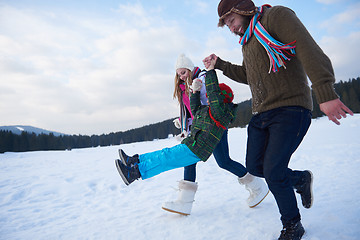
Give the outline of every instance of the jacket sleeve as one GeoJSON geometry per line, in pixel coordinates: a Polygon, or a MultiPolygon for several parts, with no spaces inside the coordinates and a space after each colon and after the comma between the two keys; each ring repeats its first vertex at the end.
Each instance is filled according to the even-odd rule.
{"type": "Polygon", "coordinates": [[[215,65],[215,69],[218,69],[222,71],[224,75],[233,80],[240,83],[247,84],[248,84],[247,80],[246,71],[244,64],[242,66],[240,65],[233,64],[229,62],[225,61],[218,57],[216,62],[215,65]]]}
{"type": "Polygon", "coordinates": [[[279,6],[274,8],[269,17],[268,28],[268,32],[275,38],[284,44],[296,41],[295,55],[300,61],[307,75],[312,83],[312,89],[313,89],[319,104],[328,101],[338,98],[337,94],[335,93],[334,86],[335,79],[332,65],[330,60],[325,54],[315,41],[302,23],[291,9],[279,6]]]}
{"type": "Polygon", "coordinates": [[[196,113],[199,109],[201,105],[200,98],[200,92],[198,91],[194,93],[191,93],[190,96],[190,105],[191,111],[194,117],[196,114],[196,113]]]}
{"type": "Polygon", "coordinates": [[[211,110],[212,116],[219,121],[220,121],[223,116],[225,113],[226,105],[223,100],[224,100],[224,96],[221,93],[221,91],[219,85],[217,76],[215,70],[211,70],[207,72],[205,84],[206,84],[206,89],[208,97],[211,110]]]}

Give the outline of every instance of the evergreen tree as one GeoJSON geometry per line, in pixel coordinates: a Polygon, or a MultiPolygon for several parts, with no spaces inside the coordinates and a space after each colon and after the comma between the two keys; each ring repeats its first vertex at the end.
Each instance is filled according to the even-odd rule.
{"type": "MultiPolygon", "coordinates": [[[[167,138],[170,134],[175,135],[180,133],[179,129],[175,128],[173,122],[174,118],[158,123],[152,124],[138,128],[129,130],[122,132],[112,132],[108,134],[86,136],[82,135],[65,135],[56,137],[52,134],[41,134],[37,135],[34,133],[22,132],[20,136],[8,131],[0,131],[0,153],[9,152],[35,151],[40,150],[61,150],[77,148],[81,148],[116,145],[134,142],[149,141],[155,139],[160,139],[167,138]]],[[[360,77],[356,77],[346,82],[341,81],[335,84],[334,87],[340,98],[354,113],[360,113],[360,77]]],[[[238,104],[237,115],[230,127],[245,127],[252,117],[251,104],[251,99],[238,104]]],[[[320,110],[314,94],[312,92],[313,100],[313,119],[324,115],[320,110]]]]}

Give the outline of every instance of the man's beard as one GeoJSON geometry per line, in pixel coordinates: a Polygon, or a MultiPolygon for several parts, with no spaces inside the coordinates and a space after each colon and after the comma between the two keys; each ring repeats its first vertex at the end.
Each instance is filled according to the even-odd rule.
{"type": "Polygon", "coordinates": [[[241,27],[241,31],[237,32],[234,32],[234,34],[239,35],[237,36],[243,37],[246,31],[249,26],[250,22],[252,18],[252,16],[249,16],[245,18],[242,26],[241,27]]]}

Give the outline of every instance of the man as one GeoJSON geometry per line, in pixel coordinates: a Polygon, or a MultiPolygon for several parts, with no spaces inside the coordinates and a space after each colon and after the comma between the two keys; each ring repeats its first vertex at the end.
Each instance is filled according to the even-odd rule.
{"type": "Polygon", "coordinates": [[[307,75],[312,83],[312,88],[322,111],[336,124],[340,124],[338,120],[346,116],[346,113],[353,114],[339,99],[333,87],[335,81],[333,69],[329,59],[316,43],[292,10],[281,6],[272,7],[268,5],[256,7],[251,0],[221,0],[218,6],[219,22],[218,26],[226,26],[235,34],[240,36],[240,44],[242,45],[243,65],[235,65],[225,61],[213,54],[203,60],[205,67],[212,65],[217,69],[222,70],[224,75],[238,82],[250,85],[252,96],[252,106],[253,116],[248,126],[248,137],[246,159],[246,167],[251,174],[260,177],[264,177],[277,202],[283,226],[279,239],[301,239],[305,231],[301,223],[301,219],[294,190],[301,195],[302,203],[305,208],[310,208],[313,202],[312,187],[312,173],[308,171],[295,171],[288,168],[291,156],[300,144],[310,125],[311,121],[312,100],[311,93],[307,80],[307,75]]]}

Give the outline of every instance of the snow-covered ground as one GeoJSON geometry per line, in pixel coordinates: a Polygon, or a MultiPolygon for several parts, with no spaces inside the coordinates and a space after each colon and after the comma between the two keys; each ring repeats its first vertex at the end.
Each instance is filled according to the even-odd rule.
{"type": "MultiPolygon", "coordinates": [[[[253,240],[277,239],[280,233],[281,225],[275,200],[271,194],[257,207],[253,209],[248,208],[246,201],[248,194],[244,187],[239,185],[235,176],[219,168],[212,156],[206,163],[198,163],[197,179],[199,186],[191,215],[186,217],[163,211],[161,205],[163,201],[175,198],[176,192],[172,189],[183,176],[183,169],[177,169],[159,175],[151,179],[137,181],[126,187],[117,172],[114,164],[119,146],[113,146],[67,151],[55,151],[0,154],[0,240],[25,239],[104,239],[147,240],[151,239],[192,240],[230,239],[253,240]]],[[[310,169],[314,175],[314,190],[315,200],[312,209],[304,209],[298,201],[306,233],[304,240],[351,240],[360,239],[360,181],[359,177],[360,161],[360,114],[342,119],[340,127],[324,118],[314,120],[305,139],[293,156],[290,165],[293,169],[310,169]]],[[[246,129],[237,128],[229,131],[230,150],[232,158],[244,164],[244,155],[246,147],[246,129]]],[[[128,154],[143,153],[178,144],[174,138],[163,140],[121,145],[128,154]]]]}

